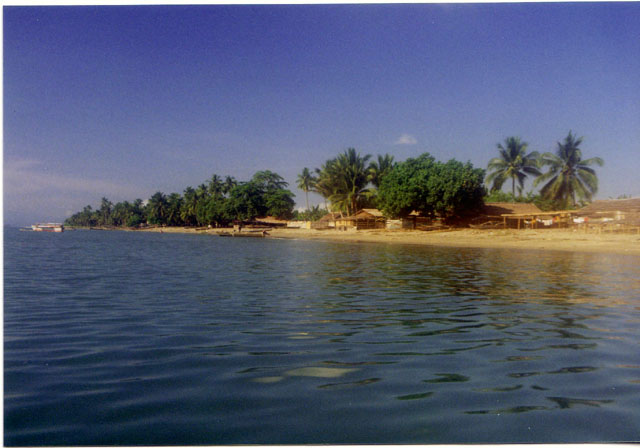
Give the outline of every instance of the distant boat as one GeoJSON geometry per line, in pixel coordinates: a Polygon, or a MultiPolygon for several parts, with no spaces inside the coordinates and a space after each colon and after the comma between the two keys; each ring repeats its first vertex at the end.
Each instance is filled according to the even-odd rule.
{"type": "Polygon", "coordinates": [[[58,233],[64,231],[64,227],[63,224],[55,223],[38,223],[40,224],[35,224],[31,226],[31,227],[33,231],[48,232],[54,232],[58,233]]]}

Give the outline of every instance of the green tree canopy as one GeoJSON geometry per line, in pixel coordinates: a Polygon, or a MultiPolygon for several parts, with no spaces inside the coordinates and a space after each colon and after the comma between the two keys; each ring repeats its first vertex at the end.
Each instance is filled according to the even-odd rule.
{"type": "Polygon", "coordinates": [[[349,148],[334,159],[328,160],[318,172],[318,179],[315,187],[317,191],[330,201],[332,209],[350,214],[354,213],[368,200],[368,191],[366,187],[369,182],[369,172],[367,163],[371,155],[361,155],[353,148],[349,148]]]}
{"type": "Polygon", "coordinates": [[[158,191],[150,198],[147,207],[147,215],[148,221],[152,224],[167,224],[167,211],[168,204],[166,195],[162,192],[158,191]]]}
{"type": "Polygon", "coordinates": [[[263,190],[260,184],[252,181],[247,182],[236,185],[230,192],[226,205],[226,211],[227,215],[241,221],[250,221],[260,216],[265,216],[267,210],[265,204],[263,196],[263,190]]]}
{"type": "Polygon", "coordinates": [[[263,193],[264,204],[266,209],[266,215],[275,217],[281,219],[290,219],[293,215],[293,210],[295,206],[295,202],[293,198],[293,194],[290,190],[282,189],[270,190],[263,193]]]}
{"type": "Polygon", "coordinates": [[[478,212],[482,206],[485,190],[483,186],[484,170],[475,168],[468,162],[464,164],[453,159],[445,163],[436,161],[430,154],[425,153],[416,158],[411,158],[395,166],[383,180],[379,190],[378,204],[385,214],[392,217],[405,217],[414,210],[430,216],[438,215],[450,220],[468,217],[478,212]]]}

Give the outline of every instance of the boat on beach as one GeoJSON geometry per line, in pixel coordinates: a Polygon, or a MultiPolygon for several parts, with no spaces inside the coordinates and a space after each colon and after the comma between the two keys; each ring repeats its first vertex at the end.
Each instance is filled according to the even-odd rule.
{"type": "Polygon", "coordinates": [[[59,223],[39,223],[31,226],[31,227],[33,231],[46,232],[50,232],[59,233],[64,231],[64,225],[59,223]]]}

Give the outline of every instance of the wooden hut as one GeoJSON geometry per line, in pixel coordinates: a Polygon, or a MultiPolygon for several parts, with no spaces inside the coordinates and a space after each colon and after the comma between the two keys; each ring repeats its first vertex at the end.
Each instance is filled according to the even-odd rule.
{"type": "Polygon", "coordinates": [[[318,230],[335,229],[337,220],[341,218],[342,214],[335,212],[330,212],[318,220],[311,223],[311,228],[318,230]]]}
{"type": "Polygon", "coordinates": [[[442,219],[435,219],[429,216],[423,216],[421,212],[413,210],[409,215],[398,220],[399,224],[396,228],[400,228],[406,230],[431,230],[438,227],[442,227],[442,219]]]}
{"type": "Polygon", "coordinates": [[[377,229],[384,229],[386,226],[386,219],[382,213],[382,212],[377,209],[361,209],[354,215],[344,218],[344,223],[340,222],[347,228],[354,227],[358,230],[377,229]]]}

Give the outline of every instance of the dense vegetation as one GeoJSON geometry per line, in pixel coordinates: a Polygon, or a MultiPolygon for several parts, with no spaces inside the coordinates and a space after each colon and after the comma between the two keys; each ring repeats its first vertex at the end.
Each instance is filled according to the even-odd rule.
{"type": "Polygon", "coordinates": [[[486,183],[492,187],[488,193],[483,184],[485,171],[454,159],[442,163],[426,153],[399,163],[390,155],[379,155],[374,160],[370,154],[361,155],[355,148],[349,148],[314,170],[305,167],[297,179],[297,186],[305,193],[306,211],[294,211],[294,196],[281,176],[271,171],[259,171],[247,182],[238,182],[228,175],[224,180],[216,175],[196,188],[187,187],[182,194],[157,192],[144,202],[140,199],[114,204],[103,197],[99,208],[95,210],[89,205],[65,221],[68,226],[137,226],[143,223],[176,226],[225,226],[235,221],[252,221],[259,217],[271,216],[282,219],[317,220],[329,210],[348,216],[363,208],[379,208],[388,217],[403,217],[416,210],[426,216],[438,216],[450,221],[469,218],[481,210],[484,202],[532,202],[544,211],[573,208],[590,200],[597,191],[598,184],[593,165],[603,166],[601,158],[583,159],[580,145],[583,141],[569,133],[562,143],[558,142],[556,153],[528,152],[528,144],[517,137],[510,137],[497,145],[499,156],[488,162],[486,183]],[[534,176],[533,185],[543,184],[539,192],[523,194],[524,183],[528,176],[534,176]],[[315,192],[324,198],[324,208],[309,205],[308,192],[315,192]],[[510,180],[511,191],[507,194],[500,189],[510,180]]]}
{"type": "Polygon", "coordinates": [[[384,177],[379,190],[378,205],[388,217],[404,217],[413,211],[419,212],[424,216],[439,216],[449,220],[463,219],[479,213],[482,207],[485,190],[483,184],[484,170],[475,168],[468,162],[464,164],[453,159],[445,163],[436,161],[430,154],[426,153],[416,158],[411,158],[399,164],[384,177]]]}
{"type": "Polygon", "coordinates": [[[224,181],[215,174],[207,184],[202,184],[195,189],[187,186],[182,195],[174,192],[168,196],[161,192],[156,192],[145,204],[140,198],[131,203],[125,201],[114,206],[108,199],[103,198],[99,209],[93,210],[90,205],[66,220],[65,224],[72,226],[136,226],[142,223],[176,226],[226,226],[235,220],[250,221],[258,217],[271,216],[287,220],[294,216],[293,210],[294,206],[293,193],[285,188],[289,186],[279,174],[269,171],[259,171],[247,182],[236,182],[234,178],[228,176],[224,181]]]}

